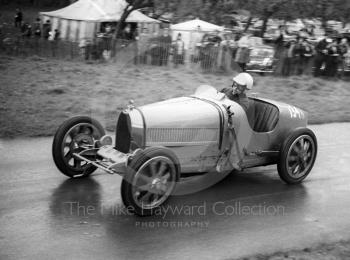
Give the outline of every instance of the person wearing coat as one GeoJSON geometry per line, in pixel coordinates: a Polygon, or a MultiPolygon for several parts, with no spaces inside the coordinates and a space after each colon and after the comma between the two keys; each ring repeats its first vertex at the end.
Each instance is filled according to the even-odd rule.
{"type": "Polygon", "coordinates": [[[346,63],[346,59],[349,55],[349,50],[350,50],[347,38],[343,38],[340,40],[339,47],[340,56],[339,61],[339,65],[340,71],[339,76],[342,77],[344,76],[347,62],[346,63]]]}
{"type": "Polygon", "coordinates": [[[240,67],[243,72],[246,71],[246,65],[250,60],[250,53],[251,47],[250,40],[250,36],[249,34],[244,36],[238,41],[238,51],[237,49],[235,60],[240,67]]]}
{"type": "Polygon", "coordinates": [[[176,68],[178,64],[184,64],[184,50],[185,52],[184,45],[184,40],[183,42],[181,33],[178,33],[176,41],[173,43],[174,53],[174,63],[176,68]]]}
{"type": "Polygon", "coordinates": [[[313,45],[305,39],[304,39],[302,43],[302,49],[303,47],[302,56],[302,73],[306,75],[311,75],[312,73],[312,62],[315,51],[313,45]]]}
{"type": "MultiPolygon", "coordinates": [[[[328,47],[333,41],[331,38],[327,37],[318,42],[315,48],[316,53],[315,57],[314,64],[315,69],[314,74],[315,77],[319,76],[322,74],[321,69],[325,64],[327,60],[328,54],[328,47]]],[[[326,66],[323,74],[327,75],[328,74],[328,68],[330,68],[326,66]]]]}
{"type": "Polygon", "coordinates": [[[327,53],[325,69],[326,73],[325,75],[330,77],[334,77],[337,75],[339,59],[340,57],[340,52],[338,44],[336,41],[334,41],[329,45],[327,47],[327,53]]]}

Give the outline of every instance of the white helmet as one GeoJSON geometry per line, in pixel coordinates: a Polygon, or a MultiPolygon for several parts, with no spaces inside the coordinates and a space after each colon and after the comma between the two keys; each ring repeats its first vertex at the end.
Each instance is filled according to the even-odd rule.
{"type": "Polygon", "coordinates": [[[249,90],[251,90],[253,86],[253,79],[251,75],[247,73],[241,73],[239,74],[233,78],[233,81],[240,85],[247,86],[245,87],[249,90]]]}

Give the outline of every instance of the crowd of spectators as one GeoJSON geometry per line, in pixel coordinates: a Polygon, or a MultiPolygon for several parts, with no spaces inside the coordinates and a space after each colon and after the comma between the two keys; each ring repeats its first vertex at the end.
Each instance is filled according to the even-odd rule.
{"type": "Polygon", "coordinates": [[[6,34],[3,25],[0,26],[0,49],[2,49],[9,53],[18,52],[20,48],[27,49],[31,48],[37,53],[44,45],[48,53],[51,53],[52,56],[57,56],[58,48],[59,48],[58,44],[60,37],[60,31],[56,28],[52,28],[50,20],[46,20],[43,24],[40,18],[36,18],[34,22],[28,22],[28,19],[25,19],[24,13],[18,8],[15,12],[13,23],[13,29],[7,28],[6,26],[6,34]],[[38,43],[42,41],[45,41],[41,45],[38,43]]]}
{"type": "MultiPolygon", "coordinates": [[[[165,28],[152,34],[145,28],[137,28],[137,25],[126,24],[122,30],[119,39],[119,45],[116,44],[115,38],[116,24],[104,23],[99,33],[92,39],[81,39],[77,46],[83,59],[108,60],[115,56],[118,49],[128,47],[133,50],[134,64],[150,64],[156,66],[167,66],[171,61],[175,68],[188,62],[197,63],[204,69],[221,68],[228,64],[232,68],[246,71],[247,65],[251,59],[250,55],[252,48],[250,40],[251,34],[232,34],[232,38],[228,40],[219,35],[219,31],[211,33],[208,38],[199,28],[191,33],[190,45],[186,47],[181,32],[173,39],[171,29],[165,28]]],[[[274,43],[275,52],[274,57],[278,65],[274,67],[276,75],[288,76],[295,75],[308,75],[334,77],[341,76],[350,64],[350,50],[347,37],[327,35],[317,42],[313,36],[313,30],[301,30],[296,37],[290,38],[287,32],[281,28],[280,33],[274,43]]],[[[59,50],[60,32],[57,28],[53,28],[50,20],[43,22],[39,17],[31,23],[25,22],[23,12],[17,8],[14,17],[14,26],[23,39],[41,39],[47,42],[53,56],[57,56],[59,50]]],[[[11,45],[11,40],[5,38],[2,42],[11,45]]]]}
{"type": "Polygon", "coordinates": [[[347,68],[347,60],[350,56],[350,50],[347,37],[339,35],[326,35],[319,40],[317,42],[302,31],[296,38],[286,41],[284,39],[284,34],[282,33],[275,42],[276,46],[276,57],[279,61],[279,71],[276,72],[283,76],[298,75],[313,75],[317,77],[321,76],[332,77],[342,76],[347,68]]]}

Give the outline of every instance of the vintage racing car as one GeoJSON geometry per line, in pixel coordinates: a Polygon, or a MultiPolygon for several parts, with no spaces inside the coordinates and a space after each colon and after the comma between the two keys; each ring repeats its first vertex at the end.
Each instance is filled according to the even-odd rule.
{"type": "Polygon", "coordinates": [[[113,145],[112,137],[107,135],[99,122],[87,116],[77,116],[67,120],[59,128],[54,137],[52,151],[55,164],[62,173],[70,177],[88,176],[98,168],[110,174],[119,174],[123,176],[121,187],[122,199],[127,208],[139,215],[150,215],[165,202],[174,190],[176,183],[188,174],[213,172],[219,174],[225,171],[240,170],[251,167],[277,164],[278,174],[283,181],[289,184],[297,184],[307,177],[315,162],[317,151],[317,141],[313,132],[307,128],[307,113],[291,105],[256,97],[249,97],[249,108],[245,111],[239,104],[232,101],[212,87],[204,85],[199,87],[193,95],[171,99],[138,107],[131,104],[120,114],[117,121],[115,141],[113,145]]]}

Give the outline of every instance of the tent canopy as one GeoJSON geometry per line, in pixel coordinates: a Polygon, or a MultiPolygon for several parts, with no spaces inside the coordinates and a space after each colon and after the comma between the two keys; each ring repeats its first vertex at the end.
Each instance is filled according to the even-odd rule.
{"type": "Polygon", "coordinates": [[[201,31],[215,31],[217,30],[222,31],[225,29],[221,26],[218,26],[214,24],[209,23],[199,19],[195,19],[193,20],[192,20],[176,24],[171,26],[172,31],[173,30],[180,31],[196,31],[200,26],[201,31]]]}
{"type": "MultiPolygon", "coordinates": [[[[39,14],[49,17],[55,17],[63,19],[72,20],[82,21],[99,22],[115,22],[119,21],[126,6],[126,1],[108,0],[80,0],[62,9],[50,12],[42,12],[39,14]]],[[[160,22],[147,16],[136,10],[130,14],[126,20],[126,22],[149,23],[158,23],[160,22]]]]}
{"type": "Polygon", "coordinates": [[[172,35],[173,40],[177,39],[178,34],[181,34],[184,45],[185,50],[190,50],[190,52],[194,52],[196,47],[196,44],[200,42],[203,37],[204,34],[210,32],[219,31],[223,31],[224,29],[223,27],[212,24],[199,19],[196,19],[184,22],[173,25],[171,25],[172,35]]]}

